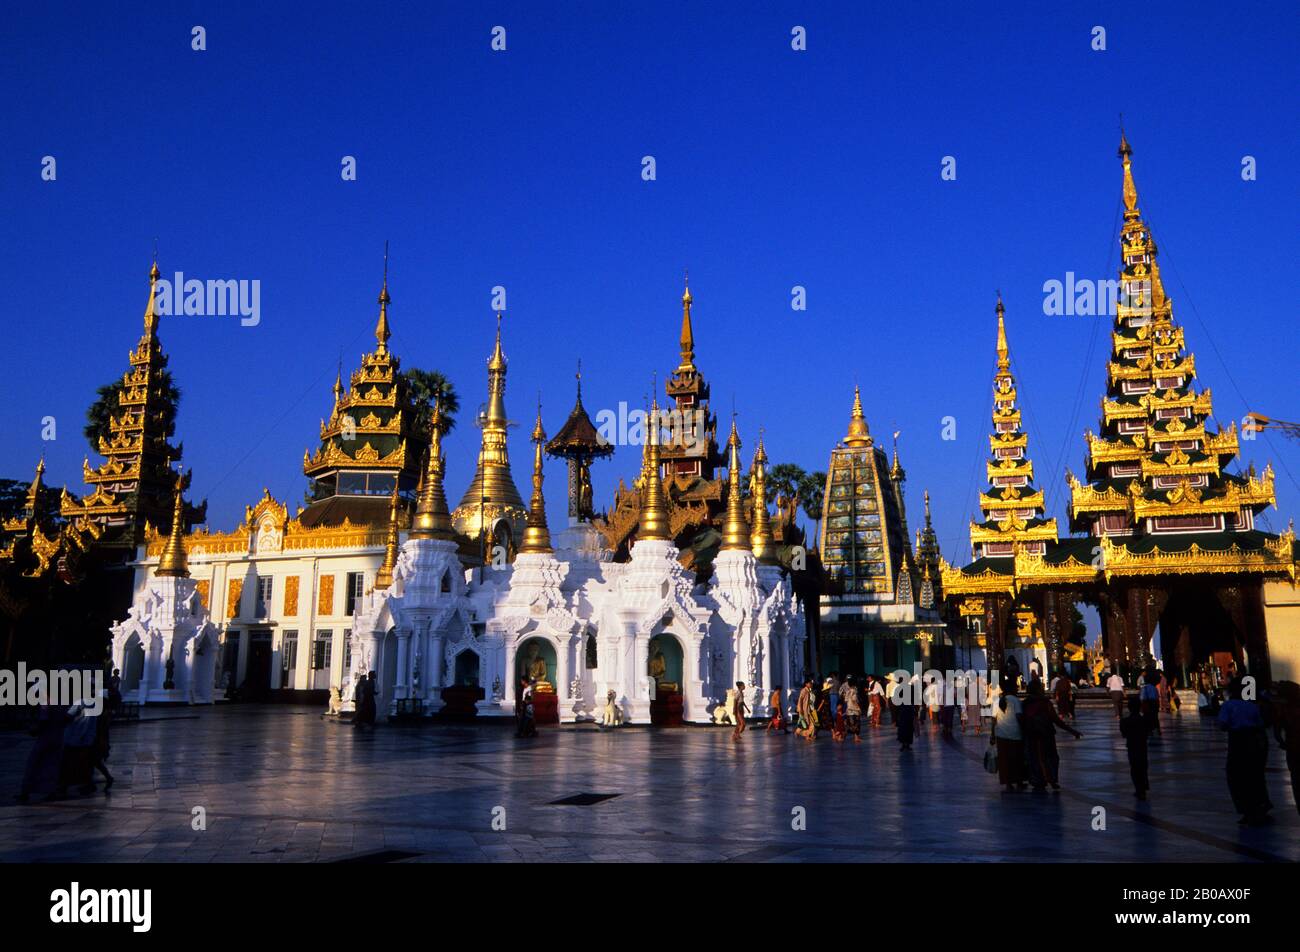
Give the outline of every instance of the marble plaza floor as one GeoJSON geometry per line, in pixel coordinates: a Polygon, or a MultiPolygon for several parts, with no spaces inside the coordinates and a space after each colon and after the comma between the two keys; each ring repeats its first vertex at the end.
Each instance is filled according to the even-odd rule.
{"type": "Polygon", "coordinates": [[[1142,805],[1133,799],[1123,747],[1112,718],[1101,709],[1080,711],[1081,742],[1062,737],[1062,792],[1003,794],[980,762],[987,738],[923,736],[901,757],[890,728],[867,733],[859,746],[748,731],[739,745],[731,744],[728,729],[547,728],[533,741],[517,741],[509,729],[490,726],[380,727],[368,734],[322,719],[315,708],[236,705],[149,711],[141,722],[114,727],[110,766],[119,778],[110,795],[18,806],[13,799],[31,741],[25,734],[0,733],[0,862],[597,861],[1073,861],[1234,862],[1300,860],[1300,825],[1281,751],[1271,750],[1268,779],[1277,821],[1267,828],[1239,828],[1223,778],[1224,739],[1194,714],[1165,719],[1164,740],[1151,748],[1152,799],[1142,805]],[[553,803],[579,794],[615,795],[588,806],[553,803]],[[207,830],[191,829],[192,809],[206,810],[207,830]],[[1106,830],[1093,830],[1093,807],[1106,808],[1106,830]],[[806,810],[806,830],[791,829],[795,807],[806,810]],[[493,830],[494,808],[504,808],[505,831],[493,830]]]}

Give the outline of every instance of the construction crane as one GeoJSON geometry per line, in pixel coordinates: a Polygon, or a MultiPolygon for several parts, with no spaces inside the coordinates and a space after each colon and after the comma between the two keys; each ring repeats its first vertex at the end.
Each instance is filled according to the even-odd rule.
{"type": "Polygon", "coordinates": [[[1246,415],[1243,430],[1251,432],[1258,432],[1268,429],[1275,430],[1292,439],[1300,440],[1300,423],[1278,420],[1253,411],[1246,415]]]}

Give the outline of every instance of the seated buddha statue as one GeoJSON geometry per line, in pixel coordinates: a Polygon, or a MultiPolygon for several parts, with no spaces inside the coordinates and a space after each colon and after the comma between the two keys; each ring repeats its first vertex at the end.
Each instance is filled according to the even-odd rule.
{"type": "Polygon", "coordinates": [[[665,681],[667,671],[666,660],[661,649],[655,646],[648,662],[648,674],[656,683],[657,693],[677,693],[678,685],[674,682],[665,681]]]}
{"type": "Polygon", "coordinates": [[[527,677],[535,683],[535,689],[539,692],[554,693],[553,685],[549,682],[546,661],[540,654],[538,645],[534,642],[529,646],[526,667],[527,677]]]}

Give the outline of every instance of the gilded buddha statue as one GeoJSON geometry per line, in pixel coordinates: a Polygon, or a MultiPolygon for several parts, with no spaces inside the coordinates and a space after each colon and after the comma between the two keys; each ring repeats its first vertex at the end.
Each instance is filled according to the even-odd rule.
{"type": "Polygon", "coordinates": [[[553,693],[554,689],[548,678],[548,673],[546,661],[541,655],[538,643],[534,640],[528,646],[525,664],[525,668],[528,678],[535,683],[535,689],[540,692],[553,693]]]}
{"type": "Polygon", "coordinates": [[[667,663],[657,639],[652,643],[650,656],[648,660],[648,675],[655,680],[657,693],[676,693],[679,688],[677,683],[665,680],[667,673],[667,663]]]}

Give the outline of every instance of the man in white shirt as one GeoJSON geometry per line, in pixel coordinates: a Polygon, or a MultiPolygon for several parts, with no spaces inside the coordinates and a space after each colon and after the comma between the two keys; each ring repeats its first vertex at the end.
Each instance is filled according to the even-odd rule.
{"type": "Polygon", "coordinates": [[[1116,706],[1116,715],[1121,718],[1124,716],[1125,700],[1125,682],[1118,672],[1113,672],[1107,682],[1107,688],[1112,699],[1116,706]]]}

